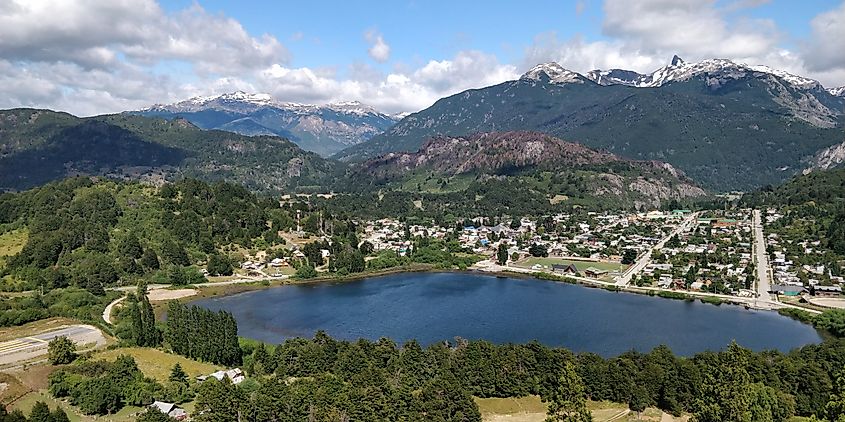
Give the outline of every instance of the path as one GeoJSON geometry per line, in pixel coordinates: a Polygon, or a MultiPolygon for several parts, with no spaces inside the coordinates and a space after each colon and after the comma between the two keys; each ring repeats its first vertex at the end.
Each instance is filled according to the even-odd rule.
{"type": "Polygon", "coordinates": [[[47,353],[47,346],[50,340],[56,337],[63,336],[67,337],[79,346],[93,343],[99,346],[106,344],[106,340],[101,331],[95,327],[88,325],[72,325],[30,336],[21,337],[16,339],[0,343],[0,366],[4,366],[29,360],[47,353]]]}
{"type": "Polygon", "coordinates": [[[664,237],[657,243],[639,256],[633,265],[627,269],[624,273],[616,278],[616,285],[621,287],[629,284],[634,275],[639,274],[651,261],[653,251],[662,249],[667,242],[673,237],[687,230],[697,219],[699,213],[696,212],[691,214],[672,231],[668,235],[664,237]]]}
{"type": "MultiPolygon", "coordinates": [[[[174,292],[183,292],[180,294],[169,294],[160,291],[171,287],[171,285],[163,284],[151,284],[147,286],[148,295],[151,301],[162,300],[167,300],[192,295],[183,293],[187,290],[193,289],[184,289],[174,290],[174,292]]],[[[241,278],[225,281],[197,284],[196,287],[209,287],[268,281],[280,280],[290,278],[286,275],[276,277],[274,276],[265,275],[264,277],[241,278]]],[[[114,306],[125,300],[125,295],[108,304],[104,310],[102,318],[107,323],[112,325],[111,316],[114,306]]],[[[109,288],[108,290],[127,292],[132,292],[136,290],[138,286],[120,286],[122,287],[109,288]]]]}

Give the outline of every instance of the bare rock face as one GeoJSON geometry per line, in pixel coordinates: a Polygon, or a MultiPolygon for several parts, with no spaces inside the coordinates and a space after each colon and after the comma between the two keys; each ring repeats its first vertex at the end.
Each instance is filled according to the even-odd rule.
{"type": "Polygon", "coordinates": [[[827,170],[836,167],[845,163],[845,140],[841,143],[833,145],[820,151],[813,156],[806,159],[808,166],[803,172],[803,174],[807,174],[815,170],[827,170]]]}
{"type": "Polygon", "coordinates": [[[287,176],[290,178],[296,177],[300,177],[304,161],[301,157],[295,157],[288,161],[287,168],[287,176]]]}
{"type": "Polygon", "coordinates": [[[362,164],[357,171],[377,180],[399,180],[411,173],[419,172],[436,177],[476,174],[477,180],[486,180],[490,178],[503,178],[518,174],[555,173],[566,173],[576,169],[587,176],[580,182],[587,191],[598,197],[610,196],[626,200],[636,200],[644,206],[655,206],[666,200],[705,196],[706,192],[691,181],[680,171],[666,163],[658,161],[640,161],[624,159],[610,153],[593,150],[583,145],[566,141],[538,132],[513,131],[483,133],[462,137],[439,136],[429,140],[418,151],[410,153],[389,153],[362,164]]]}

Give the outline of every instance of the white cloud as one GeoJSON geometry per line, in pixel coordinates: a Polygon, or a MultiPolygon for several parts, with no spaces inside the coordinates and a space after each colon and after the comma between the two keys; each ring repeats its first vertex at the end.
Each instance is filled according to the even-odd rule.
{"type": "MultiPolygon", "coordinates": [[[[805,45],[802,56],[809,69],[817,71],[845,70],[845,1],[838,8],[821,14],[816,17],[811,21],[812,37],[809,43],[805,45]]],[[[839,84],[845,84],[845,80],[841,80],[839,84]]]]}
{"type": "Polygon", "coordinates": [[[813,37],[798,50],[790,50],[780,47],[784,37],[772,21],[761,19],[746,19],[732,15],[738,11],[767,4],[768,0],[738,0],[722,7],[714,0],[606,0],[604,4],[605,18],[601,27],[608,40],[589,41],[579,36],[560,40],[555,32],[539,34],[526,50],[521,68],[525,69],[540,62],[555,61],[570,69],[581,72],[597,69],[622,68],[647,73],[668,63],[674,53],[689,61],[713,58],[727,58],[750,64],[763,64],[819,80],[826,86],[845,85],[845,49],[841,49],[841,40],[845,39],[845,5],[821,14],[812,21],[813,37]]]}
{"type": "Polygon", "coordinates": [[[362,101],[386,112],[415,111],[430,106],[438,99],[471,88],[478,88],[518,78],[516,66],[500,64],[494,56],[475,51],[462,51],[450,59],[430,61],[417,69],[398,71],[384,75],[372,68],[360,65],[353,65],[350,74],[358,77],[346,79],[340,78],[334,73],[326,71],[321,74],[308,68],[291,68],[275,65],[261,72],[257,86],[282,100],[321,103],[354,100],[362,101]]]}
{"type": "Polygon", "coordinates": [[[365,40],[371,45],[368,50],[368,55],[374,60],[380,63],[383,63],[389,60],[390,56],[390,47],[384,40],[382,35],[374,30],[370,30],[364,33],[365,40]]]}

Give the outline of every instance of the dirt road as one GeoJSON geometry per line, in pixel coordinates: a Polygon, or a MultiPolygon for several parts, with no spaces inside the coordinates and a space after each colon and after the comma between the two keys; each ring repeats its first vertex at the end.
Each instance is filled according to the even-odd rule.
{"type": "Polygon", "coordinates": [[[46,354],[49,341],[56,337],[62,336],[66,336],[79,346],[89,344],[104,345],[106,340],[101,331],[94,326],[86,325],[72,325],[49,331],[8,341],[0,342],[0,366],[5,366],[20,363],[46,354]]]}

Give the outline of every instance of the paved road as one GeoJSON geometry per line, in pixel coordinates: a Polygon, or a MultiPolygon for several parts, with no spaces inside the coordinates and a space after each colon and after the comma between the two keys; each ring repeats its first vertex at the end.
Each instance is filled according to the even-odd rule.
{"type": "Polygon", "coordinates": [[[766,249],[766,242],[759,210],[753,210],[753,224],[754,240],[753,245],[757,274],[757,292],[759,300],[770,303],[773,299],[770,293],[771,288],[769,276],[770,270],[768,256],[766,249]]]}
{"type": "Polygon", "coordinates": [[[616,285],[621,287],[629,284],[634,275],[638,274],[650,263],[653,251],[663,248],[666,242],[674,236],[686,230],[697,221],[698,213],[697,211],[689,216],[671,232],[657,243],[638,257],[634,264],[630,267],[621,275],[616,278],[616,285]]]}
{"type": "Polygon", "coordinates": [[[47,353],[47,346],[50,340],[56,337],[65,336],[72,340],[79,346],[94,343],[101,345],[105,344],[105,339],[102,333],[95,327],[88,325],[73,325],[42,333],[31,336],[22,337],[12,340],[0,343],[0,366],[3,366],[29,360],[47,353]]]}

